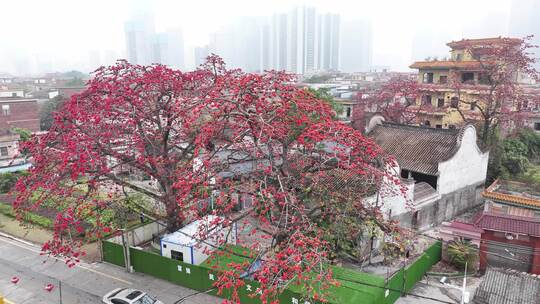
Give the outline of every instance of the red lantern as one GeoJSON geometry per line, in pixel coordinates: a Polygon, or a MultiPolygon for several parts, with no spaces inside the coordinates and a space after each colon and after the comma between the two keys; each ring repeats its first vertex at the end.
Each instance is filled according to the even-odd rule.
{"type": "Polygon", "coordinates": [[[11,282],[14,284],[17,284],[19,282],[19,278],[15,276],[11,278],[11,282]]]}
{"type": "Polygon", "coordinates": [[[49,292],[50,292],[54,289],[54,285],[49,283],[49,284],[46,285],[44,289],[49,292]]]}

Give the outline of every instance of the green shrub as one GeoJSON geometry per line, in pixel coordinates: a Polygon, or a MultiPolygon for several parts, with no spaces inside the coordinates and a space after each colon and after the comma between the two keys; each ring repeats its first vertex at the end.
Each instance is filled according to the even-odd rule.
{"type": "Polygon", "coordinates": [[[504,140],[502,145],[503,153],[501,160],[502,164],[509,174],[516,175],[520,174],[526,171],[529,162],[527,157],[528,153],[528,146],[516,138],[504,140]]]}
{"type": "MultiPolygon", "coordinates": [[[[25,222],[26,222],[46,228],[53,228],[54,224],[53,220],[50,219],[46,217],[33,213],[29,212],[25,212],[23,216],[25,222]]],[[[0,203],[0,213],[13,218],[16,216],[14,211],[11,205],[2,203],[0,203]]]]}
{"type": "Polygon", "coordinates": [[[0,193],[7,193],[13,188],[17,181],[19,177],[19,175],[18,174],[10,173],[0,173],[0,193]]]}
{"type": "Polygon", "coordinates": [[[523,129],[518,132],[518,137],[521,142],[527,147],[527,158],[535,160],[540,160],[540,134],[530,129],[523,129]]]}

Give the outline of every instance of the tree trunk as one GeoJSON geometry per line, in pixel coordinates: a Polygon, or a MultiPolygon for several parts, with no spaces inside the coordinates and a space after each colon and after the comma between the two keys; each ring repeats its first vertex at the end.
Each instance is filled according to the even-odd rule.
{"type": "Polygon", "coordinates": [[[489,119],[486,119],[484,122],[482,133],[481,142],[482,148],[485,149],[488,145],[489,133],[491,124],[489,119]]]}
{"type": "Polygon", "coordinates": [[[166,218],[167,227],[167,231],[171,232],[175,232],[179,229],[183,227],[183,223],[185,219],[182,211],[176,200],[175,191],[172,185],[167,183],[164,187],[165,194],[164,192],[162,203],[166,206],[166,212],[167,220],[166,218]]]}

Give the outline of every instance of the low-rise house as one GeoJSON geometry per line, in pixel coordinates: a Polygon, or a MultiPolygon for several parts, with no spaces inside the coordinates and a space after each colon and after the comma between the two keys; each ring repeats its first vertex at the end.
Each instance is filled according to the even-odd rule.
{"type": "Polygon", "coordinates": [[[51,88],[51,89],[48,93],[48,98],[51,99],[58,96],[61,96],[66,99],[70,99],[73,95],[78,94],[85,90],[87,88],[84,86],[76,86],[72,87],[61,87],[51,88]]]}
{"type": "Polygon", "coordinates": [[[540,187],[513,181],[497,180],[482,193],[485,199],[484,211],[474,220],[475,226],[482,229],[480,249],[480,270],[484,270],[489,266],[509,268],[540,275],[540,187]]]}
{"type": "Polygon", "coordinates": [[[489,268],[479,286],[475,291],[472,303],[481,304],[540,304],[540,278],[537,276],[526,274],[520,272],[494,268],[489,268]]]}
{"type": "Polygon", "coordinates": [[[17,157],[18,151],[19,134],[14,131],[15,127],[27,130],[31,132],[39,132],[39,117],[37,99],[29,99],[14,97],[5,97],[0,99],[0,172],[15,171],[27,168],[26,160],[22,157],[17,157]]]}
{"type": "Polygon", "coordinates": [[[221,224],[222,218],[212,215],[208,215],[189,224],[177,231],[163,236],[160,242],[161,250],[161,255],[169,258],[194,265],[198,265],[204,262],[209,257],[209,253],[219,247],[225,244],[236,244],[237,236],[237,227],[235,223],[232,227],[224,228],[221,224]]]}
{"type": "Polygon", "coordinates": [[[20,89],[0,89],[0,98],[5,97],[3,98],[8,97],[23,98],[24,96],[24,90],[20,89]]]}
{"type": "Polygon", "coordinates": [[[398,219],[403,226],[419,229],[425,229],[449,220],[469,209],[482,203],[481,191],[483,191],[487,170],[489,152],[482,151],[477,144],[476,129],[471,125],[466,125],[460,129],[440,129],[383,122],[385,121],[379,117],[373,117],[368,126],[368,134],[385,152],[394,157],[397,163],[397,168],[392,169],[400,176],[406,189],[406,195],[397,195],[385,197],[381,197],[384,208],[389,216],[398,219]]]}

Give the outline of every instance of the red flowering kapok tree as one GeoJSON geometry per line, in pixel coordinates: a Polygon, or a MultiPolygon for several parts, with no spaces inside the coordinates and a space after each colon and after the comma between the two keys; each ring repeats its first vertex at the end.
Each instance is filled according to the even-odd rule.
{"type": "Polygon", "coordinates": [[[44,250],[49,250],[54,254],[71,255],[80,239],[70,238],[74,233],[83,234],[87,237],[98,236],[111,229],[110,211],[124,194],[141,193],[152,201],[145,212],[164,219],[171,232],[182,226],[191,209],[196,185],[204,185],[206,173],[193,167],[196,155],[209,134],[199,132],[216,111],[216,99],[209,96],[220,90],[213,71],[199,70],[189,73],[175,71],[160,65],[147,67],[120,62],[114,66],[97,70],[85,91],[64,104],[61,110],[55,114],[55,120],[48,133],[37,135],[21,147],[32,156],[34,165],[30,170],[29,176],[19,181],[16,188],[18,195],[14,208],[19,211],[46,208],[58,211],[55,223],[55,238],[44,245],[44,250]],[[151,182],[141,182],[134,175],[147,177],[151,182]]]}
{"type": "Polygon", "coordinates": [[[144,67],[121,62],[114,66],[98,70],[83,93],[72,98],[55,117],[55,121],[49,133],[35,136],[23,147],[33,157],[34,165],[28,176],[18,182],[16,208],[21,211],[46,207],[58,210],[55,226],[55,238],[44,246],[44,250],[53,254],[73,256],[79,243],[68,236],[75,230],[88,236],[98,236],[115,226],[114,222],[103,223],[113,204],[126,204],[122,197],[137,192],[151,199],[150,208],[144,210],[167,223],[170,232],[192,221],[214,215],[211,226],[223,228],[238,225],[238,245],[245,247],[246,253],[236,253],[221,246],[230,239],[230,230],[222,229],[218,238],[202,228],[197,237],[207,246],[211,261],[225,255],[240,255],[252,262],[229,262],[226,266],[215,263],[215,269],[222,273],[214,286],[220,290],[232,288],[233,300],[237,300],[238,290],[243,287],[247,278],[257,281],[260,286],[252,295],[274,300],[280,291],[292,284],[300,285],[306,298],[325,299],[327,288],[336,283],[329,266],[330,260],[346,248],[362,246],[361,239],[375,227],[383,231],[394,230],[393,224],[384,219],[379,206],[365,199],[380,190],[382,183],[397,183],[397,179],[384,170],[392,165],[373,142],[343,123],[333,120],[330,106],[310,93],[295,86],[292,75],[272,71],[261,74],[250,74],[235,70],[227,70],[219,57],[212,56],[198,70],[184,74],[160,65],[144,67]],[[138,182],[134,175],[149,176],[155,186],[138,182]]]}
{"type": "Polygon", "coordinates": [[[398,123],[408,124],[416,122],[417,114],[421,111],[427,111],[431,110],[431,106],[424,104],[417,105],[416,101],[420,93],[420,86],[417,81],[401,77],[397,77],[384,84],[373,92],[369,94],[360,93],[355,96],[355,105],[353,113],[353,124],[355,128],[360,129],[365,125],[365,120],[372,114],[377,113],[381,115],[388,121],[398,123]]]}
{"type": "Polygon", "coordinates": [[[527,86],[521,83],[521,78],[540,79],[538,72],[534,69],[534,64],[538,59],[533,57],[531,50],[537,47],[529,42],[532,37],[526,37],[522,39],[508,38],[501,38],[499,42],[486,45],[477,45],[465,39],[463,49],[470,54],[477,66],[478,74],[478,79],[474,80],[464,81],[460,77],[459,73],[455,73],[450,79],[450,85],[459,102],[466,105],[467,111],[458,106],[456,108],[465,122],[477,123],[480,128],[480,138],[482,146],[489,146],[495,131],[499,126],[508,129],[524,126],[523,124],[531,114],[531,110],[538,107],[538,93],[527,89],[527,86]],[[475,98],[466,98],[471,95],[475,98]]]}
{"type": "Polygon", "coordinates": [[[272,298],[288,285],[301,285],[307,298],[326,298],[325,290],[335,281],[328,265],[332,256],[340,253],[350,246],[357,250],[363,245],[360,241],[373,227],[386,232],[395,228],[382,217],[379,207],[367,202],[366,198],[376,193],[383,183],[397,183],[396,178],[384,172],[390,161],[383,158],[380,149],[371,141],[352,128],[333,119],[333,111],[327,102],[317,99],[309,92],[295,87],[291,76],[285,73],[269,72],[261,75],[238,73],[230,82],[227,98],[222,101],[228,112],[221,125],[211,124],[219,129],[227,130],[223,137],[214,138],[210,149],[200,155],[201,159],[217,175],[216,186],[220,194],[214,202],[214,214],[222,215],[223,221],[218,224],[229,225],[235,221],[242,230],[249,231],[237,241],[253,253],[254,265],[231,261],[216,285],[220,288],[239,288],[244,286],[246,273],[260,284],[259,294],[262,299],[272,298]],[[243,204],[243,209],[236,214],[230,214],[230,208],[238,203],[243,204]],[[212,157],[215,153],[222,154],[219,158],[212,157]]]}

